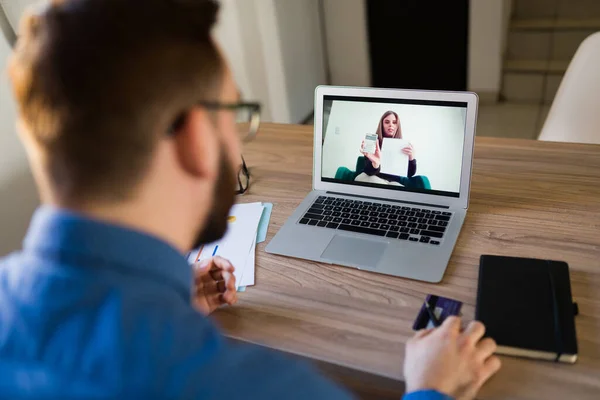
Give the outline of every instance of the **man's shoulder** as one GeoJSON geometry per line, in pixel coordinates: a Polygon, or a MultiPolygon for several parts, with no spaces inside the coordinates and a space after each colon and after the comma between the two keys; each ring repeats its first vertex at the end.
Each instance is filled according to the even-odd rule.
{"type": "Polygon", "coordinates": [[[23,270],[24,260],[17,257],[0,260],[1,264],[11,272],[8,289],[0,288],[0,294],[10,301],[2,309],[13,311],[0,315],[2,324],[10,334],[10,342],[0,343],[0,363],[5,356],[18,362],[21,369],[34,371],[46,368],[62,381],[110,389],[132,398],[147,393],[170,398],[207,398],[236,397],[243,393],[260,398],[346,398],[346,394],[308,367],[257,346],[232,343],[223,337],[211,320],[198,312],[177,292],[143,279],[129,279],[125,276],[105,276],[101,270],[94,273],[71,273],[60,264],[48,264],[50,274],[35,261],[23,270]],[[26,352],[32,345],[39,349],[34,354],[26,352]],[[24,305],[18,298],[23,297],[31,299],[24,305]],[[19,285],[18,279],[26,283],[19,285]]]}
{"type": "Polygon", "coordinates": [[[216,354],[223,341],[213,323],[195,311],[176,291],[162,290],[150,281],[118,281],[113,277],[105,278],[100,270],[97,274],[84,272],[72,273],[70,267],[38,260],[29,260],[27,255],[14,254],[0,259],[0,296],[3,300],[3,311],[0,315],[0,370],[7,359],[23,373],[38,371],[51,371],[56,380],[76,382],[133,393],[146,393],[150,387],[160,393],[171,378],[169,370],[194,362],[196,370],[206,363],[214,362],[211,355],[216,354]]]}
{"type": "Polygon", "coordinates": [[[17,264],[21,255],[19,252],[12,252],[8,254],[1,257],[0,258],[0,272],[4,272],[9,265],[12,265],[17,264]]]}
{"type": "Polygon", "coordinates": [[[1,257],[0,258],[0,291],[6,302],[14,293],[15,289],[19,288],[19,283],[22,276],[27,276],[23,272],[32,262],[26,258],[22,252],[13,252],[1,257]]]}

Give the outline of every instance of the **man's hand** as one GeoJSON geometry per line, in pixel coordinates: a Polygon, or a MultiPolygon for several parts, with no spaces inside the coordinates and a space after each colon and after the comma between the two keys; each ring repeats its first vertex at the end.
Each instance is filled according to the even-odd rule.
{"type": "Polygon", "coordinates": [[[472,399],[487,380],[498,371],[501,365],[500,360],[492,354],[496,351],[496,343],[490,338],[481,340],[485,332],[484,325],[479,322],[472,322],[464,332],[460,331],[460,319],[456,317],[448,317],[439,328],[419,331],[407,344],[404,368],[407,393],[422,390],[434,390],[458,399],[472,399]]]}
{"type": "Polygon", "coordinates": [[[237,302],[236,280],[233,274],[234,268],[228,260],[217,256],[203,261],[194,265],[195,279],[195,289],[193,295],[193,303],[196,308],[206,316],[220,306],[225,304],[232,305],[237,302]]]}

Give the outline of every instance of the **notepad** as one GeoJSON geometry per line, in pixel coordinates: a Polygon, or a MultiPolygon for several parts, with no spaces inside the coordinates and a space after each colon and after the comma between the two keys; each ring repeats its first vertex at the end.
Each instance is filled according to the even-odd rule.
{"type": "Polygon", "coordinates": [[[217,255],[225,258],[229,260],[235,268],[234,274],[237,286],[248,285],[254,284],[254,255],[257,238],[257,232],[259,224],[264,208],[262,203],[248,203],[246,204],[237,204],[232,207],[229,214],[227,231],[223,238],[215,242],[203,245],[199,248],[192,251],[188,256],[188,262],[192,264],[217,255]],[[249,271],[250,276],[244,280],[245,271],[249,271]]]}
{"type": "Polygon", "coordinates": [[[384,138],[381,150],[381,167],[380,172],[386,174],[398,176],[407,176],[409,157],[401,151],[408,146],[409,142],[403,139],[389,138],[384,138]]]}
{"type": "Polygon", "coordinates": [[[486,335],[494,339],[498,345],[497,353],[507,355],[570,363],[575,363],[578,354],[575,326],[575,308],[572,299],[568,265],[564,262],[523,258],[504,257],[484,255],[480,260],[479,279],[477,296],[476,319],[484,323],[486,327],[486,335]]]}
{"type": "Polygon", "coordinates": [[[265,241],[267,234],[270,218],[273,207],[273,203],[247,203],[234,205],[229,213],[227,234],[218,241],[200,246],[187,254],[188,263],[193,264],[211,257],[218,256],[226,258],[234,265],[237,289],[241,292],[245,290],[246,286],[255,286],[256,245],[265,241]]]}

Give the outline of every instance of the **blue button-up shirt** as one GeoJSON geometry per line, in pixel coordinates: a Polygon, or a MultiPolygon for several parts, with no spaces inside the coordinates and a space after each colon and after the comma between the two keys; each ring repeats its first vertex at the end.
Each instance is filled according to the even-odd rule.
{"type": "MultiPolygon", "coordinates": [[[[177,250],[157,238],[122,227],[90,219],[74,213],[45,206],[35,213],[22,250],[0,260],[0,398],[99,398],[179,398],[218,399],[229,398],[344,399],[350,397],[345,391],[320,376],[307,366],[257,346],[232,344],[224,338],[210,321],[191,306],[192,272],[185,259],[177,250]]],[[[411,399],[443,399],[441,395],[431,392],[411,394],[411,399]]]]}

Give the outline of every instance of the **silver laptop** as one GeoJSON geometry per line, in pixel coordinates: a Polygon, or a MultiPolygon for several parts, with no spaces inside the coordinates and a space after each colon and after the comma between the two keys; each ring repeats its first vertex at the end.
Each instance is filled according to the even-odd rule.
{"type": "Polygon", "coordinates": [[[266,252],[429,282],[441,281],[466,216],[468,207],[478,100],[476,94],[465,92],[422,91],[321,86],[315,92],[313,189],[286,222],[266,248],[266,252]]]}

